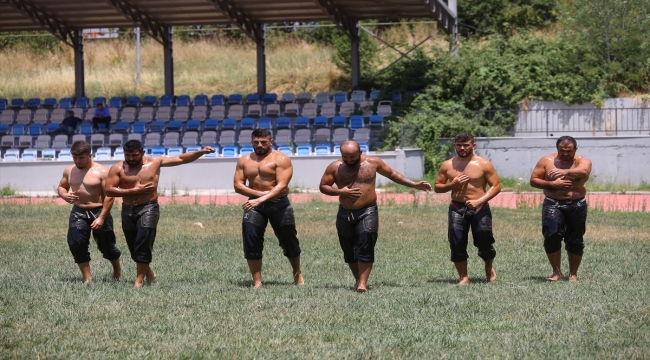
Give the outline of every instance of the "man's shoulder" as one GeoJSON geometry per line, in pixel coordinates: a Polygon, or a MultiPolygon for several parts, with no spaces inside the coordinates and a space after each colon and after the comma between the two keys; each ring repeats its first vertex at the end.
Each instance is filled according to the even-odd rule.
{"type": "Polygon", "coordinates": [[[109,170],[103,165],[99,163],[93,161],[93,168],[98,171],[105,173],[109,170]]]}

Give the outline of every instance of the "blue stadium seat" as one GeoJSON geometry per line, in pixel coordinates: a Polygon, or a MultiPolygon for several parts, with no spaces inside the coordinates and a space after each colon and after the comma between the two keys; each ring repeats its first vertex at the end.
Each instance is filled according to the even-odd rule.
{"type": "Polygon", "coordinates": [[[142,135],[146,134],[147,130],[147,127],[148,123],[143,121],[138,121],[133,123],[131,131],[133,133],[142,135]]]}
{"type": "Polygon", "coordinates": [[[85,110],[87,110],[89,106],[90,100],[86,97],[80,97],[76,99],[76,102],[75,107],[78,108],[85,110]]]}
{"type": "Polygon", "coordinates": [[[288,117],[278,117],[276,120],[276,129],[284,129],[291,128],[291,119],[288,117]]]}
{"type": "Polygon", "coordinates": [[[231,94],[228,98],[228,104],[242,104],[243,98],[244,97],[240,94],[231,94]]]}
{"type": "Polygon", "coordinates": [[[152,121],[149,125],[149,132],[152,132],[163,133],[165,128],[165,122],[161,121],[152,121]]]}
{"type": "Polygon", "coordinates": [[[8,105],[8,100],[4,98],[0,98],[0,111],[3,111],[7,109],[8,105]]]}
{"type": "Polygon", "coordinates": [[[174,157],[183,154],[183,147],[181,146],[173,146],[167,149],[167,156],[170,157],[174,157]]]}
{"type": "Polygon", "coordinates": [[[109,107],[112,108],[120,109],[123,107],[124,99],[124,98],[117,96],[113,96],[109,101],[109,107]]]}
{"type": "Polygon", "coordinates": [[[151,155],[154,156],[162,156],[166,155],[166,150],[165,146],[153,146],[151,149],[151,155]]]}
{"type": "Polygon", "coordinates": [[[246,97],[246,104],[259,104],[260,102],[260,95],[256,93],[251,93],[253,94],[248,94],[246,97]]]}
{"type": "Polygon", "coordinates": [[[106,133],[110,132],[111,128],[110,124],[100,123],[98,125],[98,129],[95,131],[98,133],[106,133]]]}
{"type": "Polygon", "coordinates": [[[350,117],[350,126],[349,124],[350,129],[355,130],[359,129],[364,127],[364,117],[361,115],[354,115],[350,117]]]}
{"type": "Polygon", "coordinates": [[[253,152],[254,150],[253,146],[251,145],[245,145],[241,147],[240,154],[242,156],[246,155],[253,152]]]}
{"type": "Polygon", "coordinates": [[[114,126],[112,130],[112,132],[128,132],[130,127],[130,123],[126,122],[117,122],[114,126]]]}
{"type": "Polygon", "coordinates": [[[254,129],[255,125],[255,119],[247,117],[248,118],[242,118],[242,119],[240,123],[240,129],[254,129]]]}
{"type": "Polygon", "coordinates": [[[370,96],[370,100],[374,102],[378,101],[380,97],[381,91],[382,90],[372,90],[370,96]]]}
{"type": "Polygon", "coordinates": [[[37,149],[30,148],[25,148],[21,157],[22,161],[36,161],[37,157],[37,149]]]}
{"type": "Polygon", "coordinates": [[[82,134],[86,136],[89,136],[93,134],[93,125],[92,123],[84,122],[85,123],[81,123],[79,127],[79,134],[82,134]]]}
{"type": "Polygon", "coordinates": [[[359,143],[359,146],[362,152],[363,153],[365,154],[369,152],[369,144],[367,143],[359,143]]]}
{"type": "Polygon", "coordinates": [[[267,93],[263,96],[262,100],[263,104],[272,104],[277,103],[278,95],[275,93],[267,93]]]}
{"type": "Polygon", "coordinates": [[[208,106],[208,96],[204,94],[198,94],[200,95],[196,95],[194,99],[194,106],[208,106]]]}
{"type": "Polygon", "coordinates": [[[23,108],[25,104],[25,100],[22,98],[14,98],[13,100],[12,98],[11,105],[8,107],[11,109],[17,110],[23,108]]]}
{"type": "Polygon", "coordinates": [[[333,95],[333,100],[336,104],[340,106],[343,102],[348,101],[348,97],[346,92],[338,92],[333,95]]]}
{"type": "Polygon", "coordinates": [[[99,97],[95,97],[92,102],[92,107],[95,108],[96,108],[98,104],[103,104],[101,105],[107,106],[107,101],[106,97],[101,97],[101,96],[99,97]]]}
{"type": "MultiPolygon", "coordinates": [[[[5,134],[9,134],[10,130],[10,125],[5,123],[6,124],[0,124],[0,134],[7,135],[5,134]]],[[[58,128],[58,123],[57,126],[58,128]]]]}
{"type": "Polygon", "coordinates": [[[15,124],[11,126],[11,134],[15,137],[26,135],[28,134],[27,132],[27,128],[25,124],[15,124]]]}
{"type": "Polygon", "coordinates": [[[219,121],[215,119],[208,119],[204,122],[203,129],[204,130],[217,130],[219,126],[219,121]]]}
{"type": "Polygon", "coordinates": [[[332,118],[332,122],[331,126],[334,127],[345,127],[347,124],[347,118],[343,116],[335,116],[332,118]]]}
{"type": "Polygon", "coordinates": [[[140,106],[140,102],[141,100],[139,96],[128,96],[126,102],[125,106],[135,107],[139,107],[140,106]]]}
{"type": "Polygon", "coordinates": [[[154,107],[157,105],[158,101],[156,96],[152,95],[147,95],[146,97],[145,95],[141,103],[142,106],[154,107]]]}
{"type": "Polygon", "coordinates": [[[300,116],[298,117],[296,117],[294,126],[297,128],[309,128],[310,126],[310,121],[308,117],[300,116]]]}
{"type": "Polygon", "coordinates": [[[402,100],[402,94],[401,90],[393,90],[388,93],[392,95],[392,102],[395,103],[400,103],[402,100]]]}
{"type": "Polygon", "coordinates": [[[70,152],[72,150],[69,148],[64,148],[59,151],[58,159],[64,161],[73,161],[72,156],[70,152]]]}
{"type": "Polygon", "coordinates": [[[227,118],[223,120],[221,127],[222,130],[236,130],[237,120],[229,118],[227,118]]]}
{"type": "Polygon", "coordinates": [[[96,150],[94,158],[97,160],[110,160],[112,156],[111,155],[111,148],[109,147],[101,147],[96,150]]]}
{"type": "Polygon", "coordinates": [[[165,125],[165,131],[181,131],[183,126],[183,122],[181,121],[173,120],[175,121],[171,121],[165,125]]]}
{"type": "Polygon", "coordinates": [[[113,156],[114,160],[124,160],[124,151],[122,147],[117,147],[115,150],[115,151],[113,156]]]}
{"type": "Polygon", "coordinates": [[[313,126],[316,128],[317,127],[329,127],[329,120],[327,117],[323,116],[318,116],[314,118],[313,126]]]}
{"type": "Polygon", "coordinates": [[[210,101],[210,105],[213,106],[225,105],[225,96],[222,94],[216,94],[212,96],[210,101]]]}
{"type": "MultiPolygon", "coordinates": [[[[185,151],[186,153],[195,152],[200,150],[203,148],[200,146],[188,146],[185,151]]],[[[203,156],[211,155],[212,154],[207,154],[203,156]]],[[[214,146],[213,147],[214,149],[214,146]]]]}
{"type": "Polygon", "coordinates": [[[342,144],[335,144],[334,147],[334,152],[333,150],[334,155],[341,155],[340,149],[341,145],[342,144]]]}
{"type": "Polygon", "coordinates": [[[317,144],[315,147],[315,154],[318,155],[329,155],[331,150],[330,145],[328,144],[317,144]]]}
{"type": "Polygon", "coordinates": [[[369,117],[369,126],[372,127],[383,127],[384,125],[384,117],[381,115],[373,115],[369,117]]]}
{"type": "Polygon", "coordinates": [[[191,105],[190,96],[188,95],[178,95],[176,99],[176,106],[189,106],[191,105]]]}
{"type": "Polygon", "coordinates": [[[73,105],[73,99],[71,98],[61,98],[59,102],[59,108],[62,108],[68,110],[72,109],[73,105]]]}
{"type": "Polygon", "coordinates": [[[299,155],[311,155],[311,151],[312,151],[311,145],[307,144],[301,144],[296,146],[296,154],[299,155]]]}
{"type": "Polygon", "coordinates": [[[201,126],[201,121],[197,120],[188,120],[186,123],[185,131],[199,131],[201,126]]]}
{"type": "Polygon", "coordinates": [[[36,109],[40,107],[41,103],[41,99],[39,98],[30,98],[27,102],[27,106],[25,107],[32,109],[36,109]]]}
{"type": "Polygon", "coordinates": [[[235,145],[229,145],[223,147],[223,157],[234,157],[238,155],[239,148],[235,145]]]}
{"type": "Polygon", "coordinates": [[[41,151],[41,159],[46,160],[54,160],[56,156],[56,150],[51,148],[46,148],[41,151]]]}
{"type": "Polygon", "coordinates": [[[165,95],[161,96],[159,104],[160,107],[170,107],[174,105],[174,96],[170,95],[165,95]]]}
{"type": "MultiPolygon", "coordinates": [[[[213,153],[203,155],[203,158],[216,158],[221,152],[220,146],[215,144],[211,145],[207,145],[210,146],[214,149],[215,149],[215,152],[213,153]]],[[[199,148],[197,151],[203,148],[199,147],[198,147],[199,148]]],[[[188,149],[189,151],[189,148],[188,149]]]]}
{"type": "Polygon", "coordinates": [[[51,98],[46,98],[44,99],[42,104],[41,107],[52,108],[56,107],[58,103],[56,98],[55,98],[49,97],[51,98]]]}
{"type": "Polygon", "coordinates": [[[44,134],[43,124],[32,124],[30,125],[29,126],[29,135],[33,137],[37,137],[43,134],[44,134]]]}
{"type": "Polygon", "coordinates": [[[56,131],[60,126],[60,123],[48,123],[46,128],[46,132],[49,134],[53,134],[55,130],[56,131]]]}
{"type": "Polygon", "coordinates": [[[280,145],[277,150],[289,156],[293,155],[293,150],[291,145],[280,145]]]}
{"type": "Polygon", "coordinates": [[[261,117],[258,121],[257,128],[262,128],[272,130],[273,126],[272,123],[272,119],[267,117],[261,117]]]}

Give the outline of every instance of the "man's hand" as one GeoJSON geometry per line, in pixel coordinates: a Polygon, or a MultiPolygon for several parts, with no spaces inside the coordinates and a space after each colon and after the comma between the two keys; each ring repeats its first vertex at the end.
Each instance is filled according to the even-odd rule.
{"type": "Polygon", "coordinates": [[[150,193],[154,191],[155,191],[155,187],[153,183],[149,182],[144,184],[140,182],[140,179],[137,184],[136,184],[134,188],[136,193],[150,193]]]}
{"type": "Polygon", "coordinates": [[[416,184],[412,187],[419,190],[427,191],[427,192],[432,190],[432,188],[431,184],[425,181],[422,181],[415,183],[416,184]]]}
{"type": "Polygon", "coordinates": [[[564,169],[552,168],[548,173],[549,178],[553,179],[557,179],[562,177],[566,175],[568,172],[568,170],[564,169]]]}
{"type": "Polygon", "coordinates": [[[200,150],[203,154],[215,153],[216,151],[215,149],[209,146],[207,146],[200,150]]]}
{"type": "Polygon", "coordinates": [[[72,204],[80,198],[76,195],[76,192],[72,191],[74,192],[68,192],[61,196],[67,203],[72,204]]]}
{"type": "Polygon", "coordinates": [[[574,183],[570,180],[562,178],[558,178],[551,182],[551,186],[556,189],[561,189],[568,190],[572,188],[573,184],[574,183]]]}
{"type": "Polygon", "coordinates": [[[361,189],[359,188],[351,188],[348,186],[342,187],[344,188],[339,189],[339,195],[345,197],[347,197],[353,199],[357,199],[362,196],[361,189]]]}
{"type": "Polygon", "coordinates": [[[482,202],[478,200],[467,200],[465,203],[469,208],[474,209],[482,205],[482,202]]]}
{"type": "Polygon", "coordinates": [[[469,182],[469,177],[465,174],[463,174],[461,173],[453,179],[450,183],[451,186],[452,184],[452,188],[456,188],[457,187],[462,186],[469,182]]]}
{"type": "Polygon", "coordinates": [[[95,219],[90,226],[93,230],[98,230],[102,228],[104,222],[104,218],[100,217],[99,217],[95,219]]]}
{"type": "Polygon", "coordinates": [[[247,201],[242,205],[243,210],[248,211],[253,209],[260,205],[262,203],[257,199],[251,199],[247,201]]]}

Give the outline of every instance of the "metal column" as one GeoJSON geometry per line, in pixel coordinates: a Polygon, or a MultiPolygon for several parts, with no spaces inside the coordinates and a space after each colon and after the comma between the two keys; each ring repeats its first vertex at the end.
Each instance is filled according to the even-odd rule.
{"type": "Polygon", "coordinates": [[[265,27],[263,23],[261,26],[261,35],[259,39],[256,39],[257,47],[256,46],[257,56],[257,91],[260,96],[260,98],[263,97],[266,92],[266,67],[265,44],[265,27]]]}
{"type": "Polygon", "coordinates": [[[165,27],[163,36],[164,42],[163,46],[164,50],[164,75],[165,91],[165,95],[174,95],[174,91],[173,54],[173,27],[165,27]]]}
{"type": "Polygon", "coordinates": [[[85,87],[84,64],[84,48],[83,29],[75,29],[73,39],[74,56],[75,78],[75,98],[85,97],[85,87]]]}
{"type": "Polygon", "coordinates": [[[359,84],[361,76],[360,71],[360,37],[358,25],[358,22],[355,22],[353,36],[350,37],[351,43],[351,84],[354,89],[359,84]]]}
{"type": "Polygon", "coordinates": [[[448,5],[449,9],[452,13],[452,15],[455,19],[451,25],[451,34],[450,34],[452,38],[450,42],[450,53],[453,57],[458,55],[458,20],[457,13],[458,15],[457,6],[457,0],[448,0],[448,5]]]}

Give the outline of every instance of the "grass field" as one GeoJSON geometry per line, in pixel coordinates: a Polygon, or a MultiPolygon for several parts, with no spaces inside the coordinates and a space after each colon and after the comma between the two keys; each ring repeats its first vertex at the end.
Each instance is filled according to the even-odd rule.
{"type": "MultiPolygon", "coordinates": [[[[239,358],[349,358],[354,359],[415,358],[650,358],[649,213],[589,212],[586,251],[577,284],[543,281],[550,271],[542,246],[540,230],[540,209],[493,209],[497,254],[495,265],[499,279],[494,283],[482,282],[482,264],[472,248],[469,263],[471,286],[458,287],[446,240],[446,209],[442,207],[386,206],[380,207],[380,235],[369,292],[361,295],[351,290],[352,277],[342,258],[334,230],[335,203],[312,202],[294,205],[303,253],[304,286],[292,285],[289,263],[284,259],[269,228],[263,268],[264,288],[252,290],[249,272],[243,257],[240,231],[241,209],[237,206],[163,205],[152,266],[159,276],[156,283],[138,290],[132,288],[136,268],[127,254],[123,254],[124,280],[109,282],[111,268],[94,246],[91,250],[94,281],[84,287],[65,242],[69,206],[3,204],[0,208],[0,250],[3,256],[0,277],[0,358],[239,358]],[[200,220],[205,228],[191,225],[200,220]]],[[[127,253],[123,236],[118,229],[118,246],[127,253]]],[[[120,229],[118,206],[112,213],[120,229]]],[[[565,258],[562,270],[568,272],[565,258]]]]}

